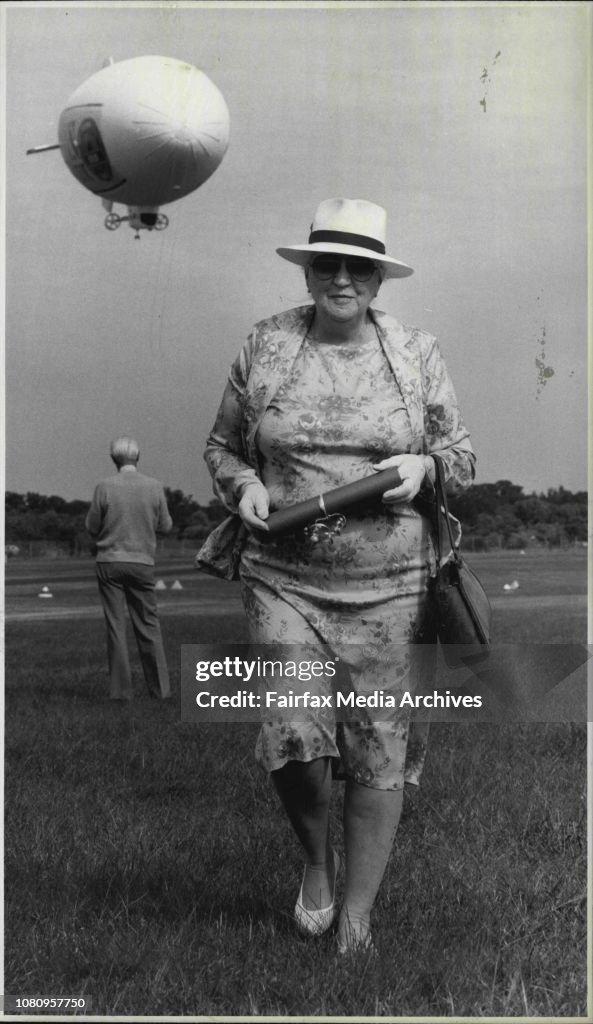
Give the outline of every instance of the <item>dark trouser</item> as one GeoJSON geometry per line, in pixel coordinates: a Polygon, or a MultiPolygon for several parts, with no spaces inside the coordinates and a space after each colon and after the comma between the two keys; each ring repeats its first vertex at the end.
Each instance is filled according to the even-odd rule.
{"type": "Polygon", "coordinates": [[[110,680],[110,698],[115,699],[132,699],[131,674],[127,647],[125,610],[126,604],[134,632],[147,687],[151,696],[165,698],[170,697],[170,684],[159,621],[154,580],[154,571],[152,566],[128,562],[96,562],[97,577],[107,629],[107,643],[110,680]]]}

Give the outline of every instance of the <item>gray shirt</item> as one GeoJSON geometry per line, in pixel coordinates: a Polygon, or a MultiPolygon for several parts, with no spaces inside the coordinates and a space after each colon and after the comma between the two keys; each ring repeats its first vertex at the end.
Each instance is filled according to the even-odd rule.
{"type": "Polygon", "coordinates": [[[131,467],[123,467],[117,474],[102,481],[97,484],[86,520],[86,528],[97,544],[97,562],[132,562],[154,566],[157,534],[166,534],[171,530],[173,523],[168,511],[163,486],[158,480],[143,475],[131,467]]]}

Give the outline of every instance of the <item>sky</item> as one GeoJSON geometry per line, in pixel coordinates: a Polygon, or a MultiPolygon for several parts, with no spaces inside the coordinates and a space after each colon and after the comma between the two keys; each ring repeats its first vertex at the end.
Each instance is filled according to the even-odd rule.
{"type": "Polygon", "coordinates": [[[207,504],[213,493],[202,455],[231,363],[256,320],[308,301],[302,272],[275,254],[276,246],[304,243],[318,203],[332,196],[369,199],[388,212],[387,252],[415,268],[413,277],[384,283],[374,305],[438,336],[477,455],[477,483],[510,480],[529,492],[587,487],[587,70],[591,59],[590,4],[321,3],[29,4],[2,4],[2,38],[6,53],[5,320],[6,490],[89,499],[96,480],[110,473],[109,441],[127,434],[139,440],[142,470],[207,504]],[[57,121],[71,94],[111,56],[115,61],[153,53],[189,62],[209,76],[225,97],[231,117],[230,146],[220,166],[200,190],[163,208],[171,222],[167,231],[144,233],[138,242],[126,224],[113,233],[104,229],[101,202],[74,179],[57,151],[26,157],[30,146],[57,142],[57,121]]]}

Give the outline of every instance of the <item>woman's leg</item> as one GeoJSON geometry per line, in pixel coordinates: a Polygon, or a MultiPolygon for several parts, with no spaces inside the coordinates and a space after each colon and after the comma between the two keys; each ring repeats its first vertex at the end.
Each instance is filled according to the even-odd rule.
{"type": "Polygon", "coordinates": [[[395,791],[372,789],[348,779],[344,799],[344,835],[346,858],[346,877],[344,901],[339,920],[338,943],[341,948],[354,948],[366,940],[370,931],[370,915],[388,862],[399,821],[403,800],[403,788],[395,791]]]}
{"type": "Polygon", "coordinates": [[[290,761],[281,768],[271,772],[271,777],[293,828],[305,851],[306,865],[302,891],[302,900],[305,910],[315,910],[325,908],[331,903],[334,889],[334,865],[329,838],[329,812],[331,792],[331,758],[321,757],[308,762],[290,761]]]}
{"type": "MultiPolygon", "coordinates": [[[[264,716],[256,750],[256,760],[269,773],[287,815],[304,850],[306,865],[302,887],[301,901],[304,910],[324,910],[332,903],[335,879],[335,865],[329,841],[329,812],[331,793],[331,761],[340,756],[335,741],[335,723],[333,710],[321,712],[314,719],[306,716],[291,721],[290,712],[275,711],[264,716]]],[[[242,594],[252,644],[272,662],[286,658],[306,661],[327,660],[327,649],[316,632],[297,609],[245,571],[242,575],[242,594]],[[280,638],[290,636],[290,645],[280,638]]],[[[305,683],[307,688],[324,695],[331,694],[331,679],[318,678],[305,683]]],[[[274,689],[280,685],[270,676],[274,689]]],[[[290,676],[291,689],[297,685],[290,676]]]]}
{"type": "MultiPolygon", "coordinates": [[[[339,922],[338,944],[340,948],[357,947],[370,937],[370,916],[391,852],[401,814],[406,777],[409,725],[405,713],[398,712],[391,721],[389,717],[343,723],[338,743],[347,778],[344,800],[344,837],[346,861],[345,895],[339,922]]],[[[399,704],[405,691],[413,692],[430,664],[431,649],[427,646],[405,643],[404,638],[387,648],[381,660],[370,666],[353,664],[351,668],[353,687],[359,694],[379,689],[394,696],[399,704]]],[[[422,726],[411,734],[417,742],[410,752],[417,773],[407,772],[410,780],[418,783],[426,751],[427,728],[422,726]]]]}

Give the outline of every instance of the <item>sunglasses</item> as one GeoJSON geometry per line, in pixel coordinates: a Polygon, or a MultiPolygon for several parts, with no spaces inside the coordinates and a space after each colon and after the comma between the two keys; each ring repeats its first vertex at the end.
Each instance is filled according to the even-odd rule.
{"type": "Polygon", "coordinates": [[[372,260],[362,257],[343,257],[339,255],[323,255],[313,259],[310,265],[316,278],[320,280],[328,280],[335,277],[339,273],[343,262],[350,278],[360,282],[365,282],[369,281],[377,269],[376,265],[372,260]]]}

